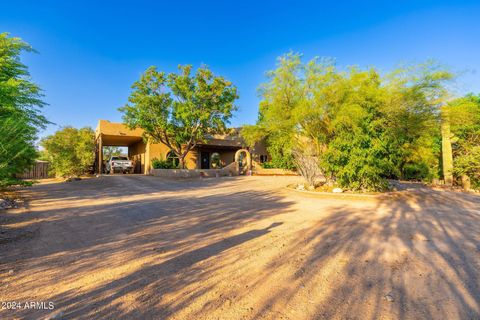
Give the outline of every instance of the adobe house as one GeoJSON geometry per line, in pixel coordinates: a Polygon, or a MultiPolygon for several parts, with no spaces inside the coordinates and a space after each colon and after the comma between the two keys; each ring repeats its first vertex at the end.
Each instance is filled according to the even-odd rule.
{"type": "MultiPolygon", "coordinates": [[[[135,173],[149,174],[151,167],[152,160],[156,158],[158,159],[175,161],[175,156],[166,145],[159,143],[153,143],[145,142],[142,136],[144,130],[140,129],[131,130],[121,123],[114,123],[107,120],[99,120],[95,133],[96,154],[95,165],[95,169],[97,173],[102,173],[104,169],[104,161],[108,160],[103,158],[103,147],[107,146],[128,147],[128,157],[135,162],[135,173]]],[[[227,166],[236,160],[235,158],[239,156],[239,151],[250,154],[253,162],[262,163],[268,161],[268,155],[264,143],[259,143],[253,148],[249,148],[242,139],[239,134],[239,128],[231,129],[229,134],[212,136],[207,139],[206,143],[197,145],[193,150],[188,153],[185,160],[187,169],[213,169],[227,166]]]]}

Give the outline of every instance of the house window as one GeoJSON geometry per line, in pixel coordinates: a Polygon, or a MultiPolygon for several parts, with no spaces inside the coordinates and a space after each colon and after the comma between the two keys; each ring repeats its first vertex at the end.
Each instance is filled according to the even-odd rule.
{"type": "Polygon", "coordinates": [[[220,154],[217,152],[213,152],[211,156],[211,167],[215,169],[221,168],[222,166],[220,154]]]}
{"type": "Polygon", "coordinates": [[[172,151],[171,151],[167,154],[166,161],[171,164],[175,167],[178,167],[179,165],[179,160],[175,153],[172,151]]]}

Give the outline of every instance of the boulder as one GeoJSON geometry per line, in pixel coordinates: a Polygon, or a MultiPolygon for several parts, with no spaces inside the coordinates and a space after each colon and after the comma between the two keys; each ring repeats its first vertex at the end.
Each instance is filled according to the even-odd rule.
{"type": "Polygon", "coordinates": [[[300,186],[299,184],[296,188],[296,190],[304,191],[305,189],[305,187],[302,183],[300,186]]]}

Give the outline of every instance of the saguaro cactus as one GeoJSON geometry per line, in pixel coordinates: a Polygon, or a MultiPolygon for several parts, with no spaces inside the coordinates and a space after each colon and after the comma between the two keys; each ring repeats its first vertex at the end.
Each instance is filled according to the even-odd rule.
{"type": "Polygon", "coordinates": [[[451,141],[452,134],[450,128],[450,116],[449,112],[445,107],[442,110],[441,124],[442,144],[442,163],[444,180],[446,185],[452,185],[453,181],[453,159],[451,141]]]}

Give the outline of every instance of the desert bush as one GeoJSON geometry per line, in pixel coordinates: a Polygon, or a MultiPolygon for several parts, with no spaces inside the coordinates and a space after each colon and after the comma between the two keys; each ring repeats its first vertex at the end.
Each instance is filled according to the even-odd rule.
{"type": "Polygon", "coordinates": [[[58,177],[67,177],[78,176],[88,171],[93,164],[95,159],[95,154],[94,131],[88,127],[78,129],[71,127],[66,127],[41,140],[41,144],[45,150],[46,156],[51,164],[51,171],[58,177]]]}
{"type": "Polygon", "coordinates": [[[152,160],[152,167],[155,169],[175,169],[176,167],[171,161],[155,158],[153,159],[152,160]]]}
{"type": "Polygon", "coordinates": [[[405,165],[403,178],[407,180],[413,180],[424,181],[431,180],[430,169],[426,163],[410,163],[405,165]]]}
{"type": "Polygon", "coordinates": [[[457,179],[465,175],[470,178],[472,187],[476,189],[480,189],[480,95],[469,94],[467,96],[451,101],[448,107],[450,115],[452,137],[453,163],[454,165],[453,172],[457,179]]]}

